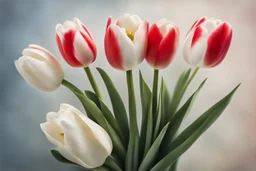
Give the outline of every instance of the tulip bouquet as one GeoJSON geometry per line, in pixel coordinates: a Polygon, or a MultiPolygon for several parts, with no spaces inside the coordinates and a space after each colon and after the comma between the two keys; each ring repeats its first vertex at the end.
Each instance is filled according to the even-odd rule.
{"type": "Polygon", "coordinates": [[[125,14],[113,22],[111,16],[107,22],[104,44],[106,57],[109,63],[114,68],[126,72],[126,78],[128,93],[129,110],[127,110],[113,82],[106,72],[100,68],[96,68],[106,87],[112,104],[112,110],[105,104],[104,99],[91,71],[89,65],[95,61],[97,52],[95,43],[90,33],[84,24],[77,18],[72,21],[67,21],[56,26],[56,41],[61,54],[65,60],[70,66],[84,69],[94,91],[81,90],[71,83],[64,79],[64,72],[56,57],[47,50],[37,45],[31,45],[22,52],[23,56],[18,59],[15,63],[17,70],[29,85],[43,91],[54,91],[61,85],[68,87],[81,102],[87,114],[68,104],[61,104],[59,112],[49,112],[46,116],[46,121],[40,125],[48,140],[57,147],[51,151],[54,158],[63,163],[75,165],[92,170],[103,171],[109,170],[114,171],[176,171],[177,163],[181,155],[192,146],[195,141],[213,124],[226,108],[239,85],[235,87],[232,91],[206,111],[190,125],[181,132],[178,130],[189,111],[196,97],[206,82],[206,78],[182,105],[181,101],[188,87],[200,68],[213,68],[222,62],[230,46],[232,35],[232,30],[230,24],[217,19],[203,17],[195,22],[189,30],[186,36],[183,51],[184,60],[196,68],[192,73],[190,68],[186,70],[178,77],[174,90],[170,91],[163,78],[159,79],[159,70],[165,68],[172,62],[178,48],[179,36],[179,28],[167,19],[163,19],[149,27],[149,23],[135,15],[125,14]],[[133,79],[133,69],[145,59],[154,70],[154,74],[151,89],[143,78],[143,74],[139,72],[141,111],[137,111],[133,79]],[[138,123],[137,118],[138,112],[142,117],[142,121],[138,123]]]}

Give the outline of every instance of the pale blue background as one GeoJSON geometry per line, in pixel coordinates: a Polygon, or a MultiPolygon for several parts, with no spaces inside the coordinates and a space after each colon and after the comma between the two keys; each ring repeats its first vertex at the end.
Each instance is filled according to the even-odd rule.
{"type": "MultiPolygon", "coordinates": [[[[175,0],[137,0],[60,0],[56,1],[50,0],[1,0],[0,5],[0,15],[1,19],[0,30],[1,47],[0,76],[0,110],[1,127],[0,148],[0,170],[7,171],[49,171],[54,170],[67,171],[80,170],[57,162],[51,157],[49,150],[54,147],[45,137],[38,124],[45,121],[45,114],[50,111],[57,111],[61,102],[70,103],[83,111],[79,102],[69,91],[62,87],[52,93],[46,93],[35,90],[29,87],[16,71],[13,61],[21,56],[21,51],[32,43],[39,44],[55,54],[60,59],[65,71],[65,77],[80,87],[86,89],[91,89],[82,70],[69,67],[60,56],[55,41],[55,25],[76,16],[81,19],[92,33],[98,47],[98,57],[93,66],[99,66],[108,71],[120,91],[123,98],[127,100],[127,96],[124,73],[113,69],[106,63],[103,47],[103,38],[106,20],[110,14],[115,18],[127,12],[138,14],[152,23],[165,16],[178,25],[181,31],[180,45],[184,42],[185,33],[194,21],[201,16],[214,16],[228,21],[232,24],[234,32],[233,42],[227,57],[221,65],[213,69],[201,70],[189,89],[188,96],[205,77],[209,78],[184,126],[188,124],[240,82],[244,82],[235,96],[231,104],[217,123],[204,134],[182,158],[179,167],[179,171],[256,171],[256,119],[255,112],[256,90],[256,66],[255,49],[256,39],[255,35],[256,29],[256,5],[254,0],[189,0],[185,1],[175,0]]],[[[179,49],[176,59],[170,67],[161,72],[172,89],[178,76],[185,68],[189,67],[183,60],[179,49]]],[[[139,67],[142,71],[147,81],[151,84],[152,70],[144,61],[139,67]]],[[[105,90],[99,76],[94,70],[95,75],[102,89],[105,90]]],[[[107,99],[106,91],[103,96],[107,99]]]]}

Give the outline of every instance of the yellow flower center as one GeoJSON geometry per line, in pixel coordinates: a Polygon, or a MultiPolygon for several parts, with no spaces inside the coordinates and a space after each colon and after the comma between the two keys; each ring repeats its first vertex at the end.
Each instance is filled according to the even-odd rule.
{"type": "Polygon", "coordinates": [[[132,41],[133,43],[134,39],[134,34],[131,32],[126,30],[126,34],[132,41]]]}
{"type": "Polygon", "coordinates": [[[60,136],[63,137],[64,137],[64,133],[60,133],[60,136]]]}

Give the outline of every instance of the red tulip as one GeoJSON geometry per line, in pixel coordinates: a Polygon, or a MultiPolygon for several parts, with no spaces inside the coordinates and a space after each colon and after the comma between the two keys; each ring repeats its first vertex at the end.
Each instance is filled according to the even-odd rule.
{"type": "Polygon", "coordinates": [[[190,64],[197,67],[214,67],[221,63],[225,57],[230,46],[231,41],[232,37],[232,30],[231,25],[224,21],[217,19],[210,18],[210,19],[203,17],[195,22],[187,34],[185,42],[183,49],[184,59],[190,64]]]}
{"type": "Polygon", "coordinates": [[[111,66],[117,69],[126,71],[131,70],[135,67],[142,62],[145,57],[146,53],[147,45],[148,23],[147,21],[143,21],[136,15],[125,14],[117,19],[113,24],[111,16],[109,18],[107,24],[105,38],[104,42],[106,57],[111,66]]]}
{"type": "Polygon", "coordinates": [[[153,68],[157,69],[161,69],[165,68],[170,64],[174,57],[177,50],[179,39],[179,30],[176,25],[175,25],[166,19],[162,19],[157,23],[153,24],[150,29],[148,35],[148,46],[147,51],[146,60],[153,68]]]}
{"type": "Polygon", "coordinates": [[[59,49],[63,57],[68,64],[74,67],[85,67],[95,61],[97,52],[96,51],[96,46],[90,33],[83,23],[78,19],[74,17],[74,21],[65,21],[63,25],[59,24],[56,27],[56,38],[58,46],[59,49]]]}

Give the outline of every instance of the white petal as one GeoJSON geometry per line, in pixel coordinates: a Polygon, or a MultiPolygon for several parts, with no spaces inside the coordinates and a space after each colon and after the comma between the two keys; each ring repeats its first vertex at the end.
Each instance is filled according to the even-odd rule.
{"type": "Polygon", "coordinates": [[[76,118],[77,123],[73,123],[71,122],[66,120],[62,120],[61,123],[62,129],[65,135],[64,139],[65,147],[72,155],[77,157],[78,158],[84,163],[90,167],[87,168],[94,168],[102,165],[107,157],[108,155],[104,148],[101,145],[95,138],[92,132],[88,126],[82,122],[78,116],[79,115],[74,115],[76,118]]]}
{"type": "Polygon", "coordinates": [[[148,44],[147,37],[148,39],[147,30],[147,23],[148,22],[144,21],[139,25],[137,32],[136,30],[134,37],[134,41],[136,52],[137,57],[138,55],[137,64],[138,64],[142,62],[145,56],[146,51],[147,47],[147,42],[148,44]]]}
{"type": "Polygon", "coordinates": [[[76,27],[73,21],[65,21],[63,24],[63,26],[66,30],[69,29],[76,29],[76,27]]]}
{"type": "Polygon", "coordinates": [[[142,22],[142,21],[139,16],[135,15],[126,14],[124,15],[120,17],[119,16],[118,22],[118,26],[122,27],[120,28],[125,28],[125,30],[131,33],[135,33],[136,32],[138,27],[142,22]]]}
{"type": "Polygon", "coordinates": [[[136,54],[135,46],[134,44],[128,36],[126,35],[125,30],[115,25],[110,25],[110,27],[109,28],[113,30],[115,33],[116,34],[118,43],[121,53],[123,65],[123,68],[126,70],[130,70],[134,68],[140,60],[140,58],[138,54],[136,54]]]}
{"type": "Polygon", "coordinates": [[[94,122],[86,116],[84,115],[78,115],[83,122],[87,124],[87,125],[91,130],[93,133],[95,137],[101,144],[106,150],[108,153],[108,155],[110,155],[112,151],[113,147],[112,141],[109,135],[108,134],[101,126],[94,122]]]}
{"type": "Polygon", "coordinates": [[[55,28],[56,32],[56,34],[58,34],[62,39],[63,37],[63,36],[66,30],[63,26],[64,25],[58,24],[57,24],[55,28]]]}
{"type": "Polygon", "coordinates": [[[49,55],[48,55],[42,51],[37,49],[31,48],[27,48],[22,51],[23,56],[28,56],[42,61],[46,61],[46,60],[50,59],[49,55]]]}
{"type": "Polygon", "coordinates": [[[41,123],[40,126],[42,130],[46,136],[49,141],[53,144],[57,146],[59,146],[63,144],[64,144],[64,139],[62,135],[62,131],[57,125],[47,122],[43,123],[41,123]]]}
{"type": "Polygon", "coordinates": [[[74,44],[73,44],[74,46],[75,56],[77,60],[85,66],[89,65],[93,60],[94,58],[94,56],[92,52],[84,38],[82,36],[80,32],[78,31],[75,36],[74,40],[74,44]]]}

